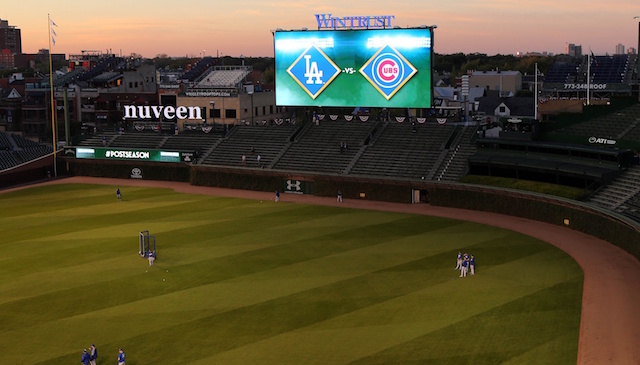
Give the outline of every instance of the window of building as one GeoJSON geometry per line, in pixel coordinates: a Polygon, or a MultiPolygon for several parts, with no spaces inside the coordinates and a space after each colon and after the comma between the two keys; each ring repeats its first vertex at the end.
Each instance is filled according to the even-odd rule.
{"type": "Polygon", "coordinates": [[[225,112],[226,117],[224,118],[236,118],[237,116],[236,109],[226,109],[225,112]]]}

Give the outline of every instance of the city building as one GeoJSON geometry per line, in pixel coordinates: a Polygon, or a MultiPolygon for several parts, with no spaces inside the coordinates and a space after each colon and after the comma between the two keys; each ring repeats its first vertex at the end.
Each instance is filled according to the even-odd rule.
{"type": "Polygon", "coordinates": [[[492,90],[499,91],[501,96],[514,96],[522,87],[522,74],[518,71],[502,71],[499,70],[495,71],[473,71],[469,77],[469,87],[479,87],[488,90],[492,90]]]}
{"type": "Polygon", "coordinates": [[[16,56],[22,54],[21,41],[21,33],[20,29],[9,25],[7,20],[0,19],[0,69],[13,69],[15,66],[16,56]]]}
{"type": "Polygon", "coordinates": [[[625,46],[623,45],[624,44],[618,43],[615,48],[615,54],[618,55],[624,55],[625,53],[625,46]]]}
{"type": "Polygon", "coordinates": [[[563,52],[571,57],[581,57],[582,55],[582,46],[580,45],[576,45],[571,43],[567,43],[565,46],[565,52],[563,52]]]}

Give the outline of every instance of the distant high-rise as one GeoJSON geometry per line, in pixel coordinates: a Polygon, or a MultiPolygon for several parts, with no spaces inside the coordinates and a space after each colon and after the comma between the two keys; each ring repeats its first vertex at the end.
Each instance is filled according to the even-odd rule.
{"type": "Polygon", "coordinates": [[[637,52],[636,48],[632,47],[629,47],[627,50],[627,54],[636,54],[637,52]]]}
{"type": "Polygon", "coordinates": [[[565,46],[565,54],[566,54],[572,57],[581,57],[582,55],[582,49],[581,45],[576,45],[571,43],[567,43],[565,46]]]}
{"type": "Polygon", "coordinates": [[[21,41],[21,33],[20,29],[9,25],[7,20],[0,19],[0,51],[7,50],[12,53],[17,54],[22,54],[21,41]]]}
{"type": "Polygon", "coordinates": [[[616,45],[615,50],[615,54],[618,55],[624,55],[625,53],[625,46],[622,44],[620,43],[616,45]]]}

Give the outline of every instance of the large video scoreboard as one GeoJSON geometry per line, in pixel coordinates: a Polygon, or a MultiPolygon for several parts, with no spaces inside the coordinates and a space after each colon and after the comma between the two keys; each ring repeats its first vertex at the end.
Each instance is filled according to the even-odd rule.
{"type": "Polygon", "coordinates": [[[278,31],[274,33],[276,95],[276,104],[283,106],[381,107],[408,108],[430,108],[432,97],[432,28],[299,31],[278,31]]]}

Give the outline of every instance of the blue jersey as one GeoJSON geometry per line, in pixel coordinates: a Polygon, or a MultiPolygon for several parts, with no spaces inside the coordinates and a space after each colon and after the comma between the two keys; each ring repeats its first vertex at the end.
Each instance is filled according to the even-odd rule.
{"type": "Polygon", "coordinates": [[[470,265],[475,266],[475,260],[476,259],[472,258],[470,260],[470,265]]]}
{"type": "Polygon", "coordinates": [[[463,268],[464,267],[467,267],[468,263],[467,259],[466,261],[465,259],[462,263],[463,268]]]}
{"type": "Polygon", "coordinates": [[[124,363],[125,361],[125,354],[126,353],[122,352],[120,354],[119,352],[118,358],[118,362],[120,363],[124,363]]]}

